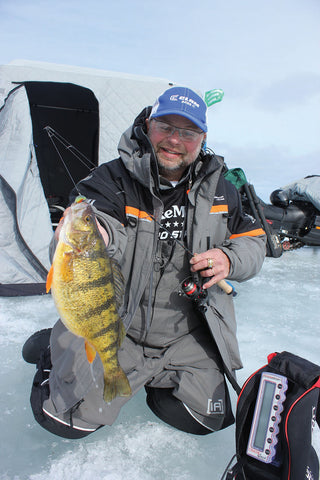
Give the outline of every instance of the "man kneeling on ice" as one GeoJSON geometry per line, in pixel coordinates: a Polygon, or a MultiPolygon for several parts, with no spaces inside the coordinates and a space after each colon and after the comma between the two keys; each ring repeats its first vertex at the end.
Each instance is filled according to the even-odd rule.
{"type": "Polygon", "coordinates": [[[205,102],[194,91],[183,87],[173,87],[163,93],[152,107],[145,108],[119,141],[119,158],[101,165],[79,184],[69,197],[72,204],[56,231],[52,250],[58,245],[49,281],[60,318],[53,328],[38,332],[28,339],[23,348],[25,361],[38,364],[32,388],[31,403],[36,420],[50,432],[68,438],[80,438],[105,425],[112,425],[124,404],[141,389],[145,387],[147,404],[158,417],[169,425],[189,433],[204,435],[231,425],[234,421],[224,374],[231,376],[242,366],[238,348],[232,295],[227,293],[225,278],[241,282],[251,278],[259,272],[265,256],[265,235],[257,221],[243,213],[239,195],[235,187],[224,178],[225,167],[223,159],[205,150],[207,130],[205,102]],[[89,231],[99,238],[99,251],[78,260],[89,231]],[[79,191],[90,208],[75,228],[74,212],[82,209],[75,200],[79,191]],[[113,367],[124,372],[122,387],[109,387],[108,373],[113,367]],[[107,268],[104,248],[112,266],[107,268]],[[114,354],[111,369],[109,354],[111,348],[114,354]],[[57,264],[60,256],[64,262],[58,269],[57,264]],[[78,329],[78,323],[84,322],[86,328],[78,329]],[[96,339],[105,338],[98,346],[96,339]]]}

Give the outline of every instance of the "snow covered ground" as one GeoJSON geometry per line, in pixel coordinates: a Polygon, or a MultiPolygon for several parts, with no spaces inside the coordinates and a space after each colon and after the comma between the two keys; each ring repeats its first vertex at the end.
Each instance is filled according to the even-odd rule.
{"type": "MultiPolygon", "coordinates": [[[[110,428],[106,427],[84,439],[76,441],[59,438],[45,431],[34,421],[29,404],[30,389],[35,367],[25,363],[21,356],[21,348],[27,337],[35,331],[52,325],[58,318],[50,296],[33,297],[0,298],[0,342],[2,354],[0,377],[0,445],[0,480],[74,480],[78,479],[115,480],[176,480],[219,480],[228,462],[234,453],[234,426],[206,437],[196,437],[173,429],[160,422],[145,404],[145,395],[142,391],[124,407],[115,425],[110,428]]],[[[238,323],[238,334],[244,367],[239,373],[238,380],[240,384],[253,372],[265,363],[267,355],[272,352],[286,350],[319,364],[320,313],[320,273],[319,269],[320,249],[304,248],[300,250],[288,252],[278,259],[267,258],[260,274],[255,278],[243,284],[235,284],[238,295],[235,300],[238,323]]],[[[315,441],[320,445],[319,433],[315,441]]],[[[234,404],[236,399],[232,392],[234,404]]]]}

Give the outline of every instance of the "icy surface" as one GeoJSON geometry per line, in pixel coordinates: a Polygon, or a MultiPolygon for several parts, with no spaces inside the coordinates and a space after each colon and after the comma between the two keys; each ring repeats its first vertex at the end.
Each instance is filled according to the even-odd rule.
{"type": "MultiPolygon", "coordinates": [[[[142,391],[124,407],[115,425],[111,428],[106,427],[84,439],[76,441],[59,438],[45,431],[34,421],[29,402],[30,389],[35,369],[33,365],[26,364],[21,357],[21,348],[28,336],[39,329],[51,326],[58,318],[50,296],[34,297],[0,298],[0,342],[2,354],[0,378],[0,411],[0,480],[74,480],[78,479],[115,480],[165,480],[219,480],[234,451],[234,426],[206,437],[197,437],[180,432],[167,426],[155,417],[145,404],[145,395],[142,391]]],[[[286,350],[319,364],[320,313],[320,276],[319,271],[320,249],[305,248],[286,253],[279,259],[267,258],[260,274],[252,280],[235,286],[239,293],[235,300],[238,323],[238,334],[244,367],[239,373],[238,380],[240,384],[255,370],[266,363],[266,357],[270,352],[286,350]]],[[[315,439],[318,447],[320,442],[318,431],[315,439]]],[[[232,392],[233,404],[237,400],[232,392]]]]}

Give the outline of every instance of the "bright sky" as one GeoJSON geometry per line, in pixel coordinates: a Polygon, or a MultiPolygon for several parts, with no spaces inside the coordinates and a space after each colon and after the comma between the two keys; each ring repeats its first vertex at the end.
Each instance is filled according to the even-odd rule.
{"type": "Polygon", "coordinates": [[[217,153],[223,155],[229,167],[241,166],[260,194],[270,193],[274,189],[309,174],[320,174],[320,0],[91,0],[0,0],[0,65],[18,59],[22,59],[81,66],[164,78],[203,91],[221,87],[225,93],[223,101],[210,108],[208,145],[217,153]]]}

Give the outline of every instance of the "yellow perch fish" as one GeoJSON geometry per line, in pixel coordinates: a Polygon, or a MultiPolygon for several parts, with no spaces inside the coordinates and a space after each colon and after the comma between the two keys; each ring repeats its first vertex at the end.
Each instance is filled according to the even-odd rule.
{"type": "Polygon", "coordinates": [[[108,256],[105,244],[97,226],[95,216],[91,207],[86,201],[76,200],[67,211],[65,215],[53,261],[47,280],[47,292],[51,288],[56,307],[65,326],[73,333],[84,338],[88,359],[90,363],[94,360],[96,352],[100,355],[104,370],[104,401],[109,402],[117,396],[131,396],[131,390],[128,380],[118,361],[117,352],[125,336],[125,330],[122,322],[118,314],[118,308],[121,303],[123,292],[123,279],[118,264],[108,256]]]}

